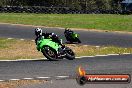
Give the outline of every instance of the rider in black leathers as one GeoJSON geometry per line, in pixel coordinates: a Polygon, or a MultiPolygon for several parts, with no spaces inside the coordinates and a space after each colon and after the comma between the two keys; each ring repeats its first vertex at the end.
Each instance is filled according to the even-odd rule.
{"type": "Polygon", "coordinates": [[[75,33],[71,30],[66,28],[64,32],[64,34],[69,34],[67,35],[72,34],[75,33]]]}
{"type": "Polygon", "coordinates": [[[37,40],[43,37],[46,38],[51,38],[53,42],[55,42],[62,46],[63,49],[65,47],[61,42],[57,35],[53,33],[42,33],[42,29],[40,28],[36,28],[35,30],[36,40],[35,38],[35,42],[37,45],[37,40]]]}

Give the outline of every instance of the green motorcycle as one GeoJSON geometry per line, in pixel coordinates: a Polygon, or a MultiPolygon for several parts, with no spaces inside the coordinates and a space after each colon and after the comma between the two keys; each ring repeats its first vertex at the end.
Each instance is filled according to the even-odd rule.
{"type": "Polygon", "coordinates": [[[81,43],[81,42],[79,38],[79,34],[75,33],[68,33],[70,32],[66,29],[65,28],[64,34],[66,38],[66,40],[70,42],[71,43],[76,42],[81,43]]]}
{"type": "Polygon", "coordinates": [[[51,39],[42,38],[38,40],[37,43],[37,50],[42,52],[45,57],[50,60],[57,60],[65,58],[69,60],[71,60],[75,59],[75,54],[70,48],[65,46],[65,49],[63,49],[60,47],[62,46],[57,43],[52,41],[52,39],[51,39]]]}

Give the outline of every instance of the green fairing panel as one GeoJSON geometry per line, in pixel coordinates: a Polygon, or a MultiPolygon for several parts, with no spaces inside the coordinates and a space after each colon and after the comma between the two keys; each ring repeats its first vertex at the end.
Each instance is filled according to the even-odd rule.
{"type": "Polygon", "coordinates": [[[78,34],[77,33],[73,33],[72,37],[74,38],[78,37],[78,34]]]}
{"type": "Polygon", "coordinates": [[[57,51],[58,51],[59,45],[59,44],[52,41],[52,39],[42,39],[39,41],[37,41],[41,44],[38,46],[37,47],[41,50],[42,49],[44,45],[45,45],[49,46],[57,51]],[[41,42],[42,43],[40,43],[40,42],[41,42]]]}

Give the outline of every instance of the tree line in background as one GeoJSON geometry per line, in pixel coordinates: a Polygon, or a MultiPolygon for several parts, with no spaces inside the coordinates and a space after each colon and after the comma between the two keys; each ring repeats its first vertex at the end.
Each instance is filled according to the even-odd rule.
{"type": "Polygon", "coordinates": [[[0,6],[37,6],[52,7],[63,7],[76,8],[78,10],[83,10],[81,9],[86,10],[99,10],[97,9],[101,10],[99,9],[104,10],[119,10],[121,9],[121,5],[120,2],[124,0],[0,0],[0,6]]]}

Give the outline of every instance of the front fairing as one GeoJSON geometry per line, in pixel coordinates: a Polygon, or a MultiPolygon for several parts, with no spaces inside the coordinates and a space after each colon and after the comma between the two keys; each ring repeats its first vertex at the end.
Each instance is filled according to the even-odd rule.
{"type": "Polygon", "coordinates": [[[76,33],[73,33],[72,36],[73,39],[78,38],[80,36],[76,33]]]}
{"type": "Polygon", "coordinates": [[[57,51],[59,50],[57,49],[61,46],[59,44],[52,41],[52,39],[42,39],[38,41],[37,46],[37,48],[40,52],[43,48],[43,46],[48,46],[56,50],[57,51]]]}

